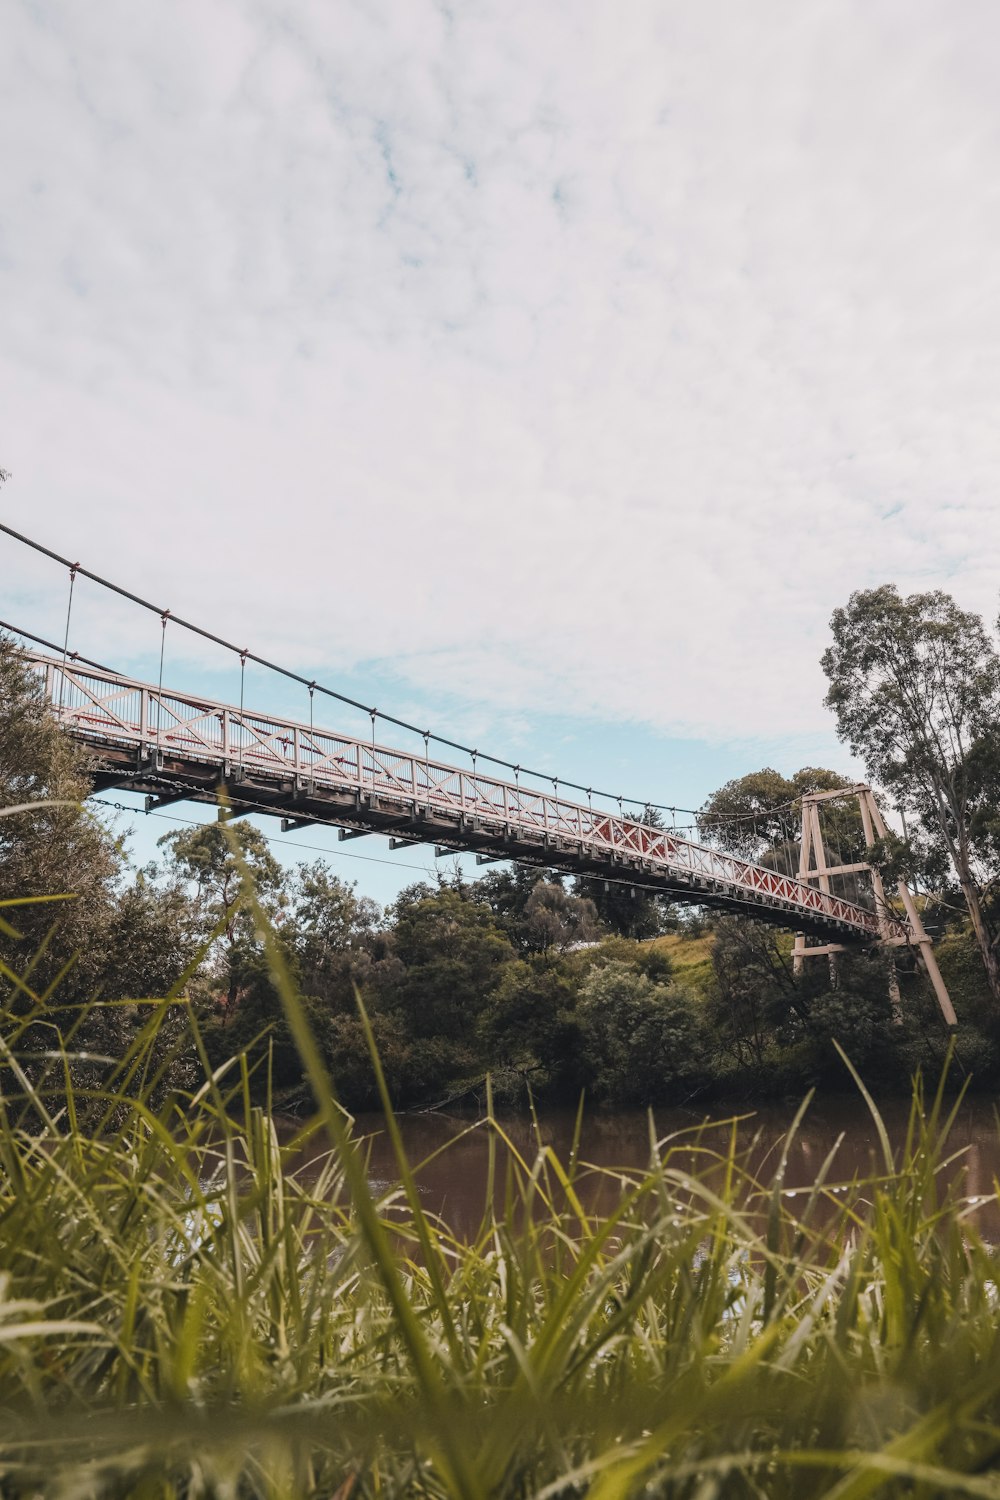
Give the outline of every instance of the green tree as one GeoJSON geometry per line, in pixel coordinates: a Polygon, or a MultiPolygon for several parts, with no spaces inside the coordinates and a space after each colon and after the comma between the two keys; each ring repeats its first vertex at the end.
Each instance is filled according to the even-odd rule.
{"type": "Polygon", "coordinates": [[[576,1094],[583,1083],[579,1057],[579,1029],[575,1016],[577,981],[564,959],[550,953],[535,953],[505,965],[482,1021],[483,1047],[497,1087],[506,1072],[538,1092],[576,1094]]]}
{"type": "Polygon", "coordinates": [[[643,940],[658,936],[669,927],[669,899],[653,889],[631,881],[617,880],[606,880],[601,877],[583,876],[574,878],[574,895],[592,903],[600,922],[612,931],[626,937],[643,940]]]}
{"type": "Polygon", "coordinates": [[[284,923],[284,936],[295,956],[303,991],[323,1002],[330,1009],[354,1016],[356,1009],[354,990],[366,991],[372,982],[377,948],[385,948],[379,932],[381,913],[375,901],[357,894],[355,885],[342,881],[319,862],[299,866],[290,891],[290,912],[284,923]]]}
{"type": "Polygon", "coordinates": [[[86,998],[95,986],[107,956],[107,937],[115,906],[115,883],[122,865],[121,849],[108,830],[81,806],[91,787],[86,757],[58,725],[49,708],[40,683],[12,638],[0,633],[0,810],[38,803],[43,805],[0,816],[0,901],[62,895],[72,898],[55,904],[10,908],[7,918],[21,938],[0,938],[0,953],[17,972],[31,961],[31,985],[41,992],[61,973],[60,994],[66,1000],[86,998]]]}
{"type": "Polygon", "coordinates": [[[986,877],[980,889],[994,948],[997,948],[997,934],[1000,930],[1000,724],[983,732],[973,745],[966,759],[965,770],[970,812],[970,842],[975,850],[986,877]]]}
{"type": "Polygon", "coordinates": [[[538,880],[525,904],[521,926],[524,945],[531,951],[545,952],[552,948],[564,950],[574,944],[596,941],[602,932],[595,905],[589,898],[569,893],[561,883],[538,880]]]}
{"type": "Polygon", "coordinates": [[[245,868],[257,900],[273,922],[279,919],[287,900],[285,873],[271,852],[263,834],[255,826],[239,820],[228,827],[216,822],[171,832],[158,840],[158,845],[168,851],[169,867],[174,876],[193,885],[202,938],[208,940],[214,933],[223,946],[218,975],[223,987],[224,1014],[228,1019],[239,1000],[246,976],[253,968],[259,954],[254,918],[245,893],[241,863],[245,868]]]}
{"type": "Polygon", "coordinates": [[[498,923],[517,948],[526,947],[523,925],[525,908],[537,884],[541,881],[562,885],[564,878],[560,873],[527,866],[515,865],[488,871],[477,880],[474,887],[477,898],[487,903],[498,923]]]}
{"type": "Polygon", "coordinates": [[[473,897],[488,904],[497,921],[516,948],[525,953],[544,951],[552,947],[565,948],[573,943],[590,941],[601,935],[602,929],[593,904],[589,899],[567,891],[563,873],[516,865],[509,869],[490,872],[476,881],[472,888],[473,897]]]}
{"type": "Polygon", "coordinates": [[[826,702],[836,712],[839,736],[864,760],[870,775],[938,840],[955,872],[982,957],[994,1006],[1000,1008],[1000,963],[997,952],[998,935],[983,903],[980,886],[988,871],[990,843],[977,819],[983,776],[976,777],[977,746],[995,739],[1000,721],[1000,660],[979,616],[960,610],[950,595],[937,591],[902,598],[893,584],[853,594],[847,606],[835,611],[831,623],[833,641],[821,661],[830,684],[826,702]]]}
{"type": "MultiPolygon", "coordinates": [[[[836,1041],[856,1066],[868,1072],[873,1066],[893,1081],[900,1070],[900,1046],[909,1039],[909,1033],[895,1034],[890,1006],[887,967],[890,961],[884,949],[840,955],[835,984],[826,965],[818,961],[808,966],[801,979],[792,986],[784,984],[776,989],[768,1009],[780,1052],[778,1061],[797,1082],[844,1081],[842,1063],[832,1042],[836,1041]]],[[[907,1009],[920,1008],[918,997],[912,996],[907,1009]]]]}
{"type": "Polygon", "coordinates": [[[202,945],[201,921],[193,902],[177,880],[164,885],[154,884],[140,871],[132,882],[124,884],[118,893],[106,936],[106,962],[99,976],[100,997],[116,1001],[166,996],[197,961],[202,945]]]}
{"type": "MultiPolygon", "coordinates": [[[[827,1076],[842,1083],[842,1065],[831,1041],[836,1040],[858,1066],[866,1066],[882,1054],[898,1056],[898,1041],[911,1042],[913,1028],[901,1039],[891,1021],[886,954],[882,952],[840,954],[834,983],[829,965],[819,959],[807,965],[801,977],[794,976],[789,935],[755,921],[728,917],[717,920],[712,952],[714,983],[706,1001],[705,1018],[714,1040],[741,1070],[749,1067],[763,1087],[776,1086],[779,1090],[827,1076]]],[[[906,1011],[920,1010],[919,994],[909,995],[906,1011]]]]}
{"type": "MultiPolygon", "coordinates": [[[[840,774],[824,768],[804,767],[787,778],[769,766],[727,782],[706,801],[699,815],[699,827],[706,841],[744,858],[796,873],[798,865],[798,842],[801,836],[802,796],[810,792],[839,790],[853,784],[840,774]]],[[[825,834],[848,863],[859,857],[865,842],[857,803],[846,800],[825,805],[823,817],[825,834]]]]}
{"type": "MultiPolygon", "coordinates": [[[[65,1077],[51,1057],[59,1037],[67,1047],[72,1077],[78,1089],[100,1089],[111,1060],[122,1056],[152,1012],[145,1006],[119,1003],[165,997],[198,951],[190,906],[176,888],[158,890],[139,878],[134,884],[121,881],[125,863],[119,841],[81,805],[91,788],[86,756],[60,728],[21,652],[9,638],[0,637],[0,807],[41,804],[26,811],[0,817],[0,902],[66,894],[72,899],[51,904],[21,905],[0,912],[20,936],[0,936],[0,956],[9,972],[0,982],[0,998],[7,1013],[29,1023],[17,1040],[22,1064],[33,1079],[59,1098],[65,1077]],[[19,974],[28,988],[18,985],[10,976],[19,974]],[[44,1003],[32,1002],[31,989],[44,1003]]],[[[153,1055],[166,1087],[184,1080],[186,1063],[182,1008],[162,1018],[153,1055]]],[[[6,1091],[17,1093],[17,1080],[7,1079],[6,1091]]]]}
{"type": "Polygon", "coordinates": [[[719,1045],[740,1066],[761,1067],[773,1036],[775,1009],[787,1008],[796,987],[787,940],[776,929],[738,917],[722,917],[716,921],[711,953],[714,983],[706,1003],[706,1018],[719,1045]]]}
{"type": "Polygon", "coordinates": [[[644,1104],[666,1099],[678,1103],[707,1079],[707,1047],[696,1000],[678,983],[658,984],[625,963],[614,961],[592,968],[580,988],[577,1010],[582,1036],[582,1052],[597,1098],[616,1106],[644,1104]]]}
{"type": "Polygon", "coordinates": [[[758,861],[764,853],[787,843],[792,835],[795,821],[794,804],[797,792],[792,781],[769,766],[726,782],[706,802],[699,813],[699,830],[704,839],[743,858],[758,861]]]}
{"type": "Polygon", "coordinates": [[[410,1041],[411,1085],[416,1092],[429,1091],[489,1067],[483,1051],[481,1024],[506,966],[514,959],[514,951],[506,934],[499,928],[488,904],[474,897],[474,887],[443,884],[436,890],[421,883],[401,893],[392,910],[391,949],[400,967],[381,997],[383,1006],[394,1008],[410,1041]]]}

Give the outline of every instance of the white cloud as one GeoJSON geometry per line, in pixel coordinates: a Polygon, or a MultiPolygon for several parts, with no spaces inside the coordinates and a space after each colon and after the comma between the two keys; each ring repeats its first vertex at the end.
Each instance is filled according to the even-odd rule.
{"type": "MultiPolygon", "coordinates": [[[[985,0],[944,8],[925,0],[668,4],[462,4],[244,3],[74,6],[63,0],[13,8],[0,99],[5,187],[0,256],[0,457],[16,476],[3,495],[4,518],[194,617],[308,669],[391,658],[415,695],[440,689],[508,711],[557,710],[723,740],[822,731],[819,659],[830,611],[854,588],[893,577],[906,589],[942,585],[992,617],[1000,557],[1000,280],[999,103],[989,62],[1000,39],[1000,13],[985,0]]],[[[113,612],[93,639],[105,654],[132,648],[113,612]]]]}

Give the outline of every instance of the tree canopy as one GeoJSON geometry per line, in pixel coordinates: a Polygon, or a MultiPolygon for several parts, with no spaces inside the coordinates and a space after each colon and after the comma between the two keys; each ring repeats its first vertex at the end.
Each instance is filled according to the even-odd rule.
{"type": "Polygon", "coordinates": [[[821,661],[830,684],[826,702],[836,715],[839,736],[863,760],[872,778],[892,794],[899,806],[917,820],[948,856],[966,903],[995,1004],[1000,1007],[1000,964],[997,952],[998,935],[990,921],[980,890],[995,852],[992,811],[984,807],[984,790],[991,786],[1000,721],[1000,659],[980,616],[962,610],[941,590],[902,597],[894,584],[852,594],[847,606],[836,610],[831,621],[833,641],[821,661]]]}
{"type": "Polygon", "coordinates": [[[39,679],[29,670],[13,639],[0,633],[0,808],[32,807],[0,816],[0,901],[62,896],[59,903],[17,907],[15,926],[21,940],[3,939],[3,948],[16,965],[20,953],[38,956],[32,971],[33,988],[41,991],[69,964],[72,970],[63,979],[63,995],[81,995],[94,985],[104,963],[106,929],[112,918],[120,852],[113,837],[82,805],[90,786],[85,755],[59,728],[46,703],[39,679]]]}
{"type": "MultiPolygon", "coordinates": [[[[699,827],[704,840],[745,858],[784,869],[788,873],[796,873],[804,794],[850,788],[851,780],[832,770],[807,766],[786,777],[769,766],[733,779],[723,785],[706,801],[699,815],[699,827]]],[[[844,862],[859,857],[865,843],[857,804],[847,800],[830,804],[823,817],[831,844],[842,853],[844,862]]]]}

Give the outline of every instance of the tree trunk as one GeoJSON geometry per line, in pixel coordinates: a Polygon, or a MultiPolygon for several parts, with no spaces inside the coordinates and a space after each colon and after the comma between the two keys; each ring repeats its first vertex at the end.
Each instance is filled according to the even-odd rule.
{"type": "Polygon", "coordinates": [[[978,887],[970,867],[967,840],[961,808],[949,794],[949,789],[932,779],[932,785],[937,804],[939,825],[958,878],[984,965],[991,998],[995,1006],[1000,1008],[1000,963],[983,910],[978,887]],[[957,838],[953,836],[949,824],[949,814],[958,830],[957,838]]]}
{"type": "Polygon", "coordinates": [[[960,884],[969,912],[975,936],[984,964],[991,996],[995,1004],[1000,1008],[1000,963],[983,911],[977,887],[968,869],[959,868],[958,873],[960,884]]]}

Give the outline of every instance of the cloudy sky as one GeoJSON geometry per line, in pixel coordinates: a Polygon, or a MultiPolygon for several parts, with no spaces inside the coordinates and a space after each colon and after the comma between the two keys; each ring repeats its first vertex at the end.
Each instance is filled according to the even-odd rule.
{"type": "MultiPolygon", "coordinates": [[[[455,736],[664,801],[700,802],[723,778],[764,763],[845,762],[823,705],[822,654],[830,612],[855,589],[893,578],[906,590],[941,586],[994,619],[1000,568],[1000,93],[996,86],[1000,11],[992,0],[699,0],[530,0],[295,0],[7,2],[0,55],[0,462],[13,473],[0,498],[2,519],[211,628],[455,736]]],[[[65,580],[0,538],[0,615],[53,634],[65,605],[65,580]]],[[[149,669],[157,631],[82,593],[77,646],[136,671],[149,669]]],[[[170,643],[177,685],[214,682],[215,666],[179,639],[170,643]]]]}

